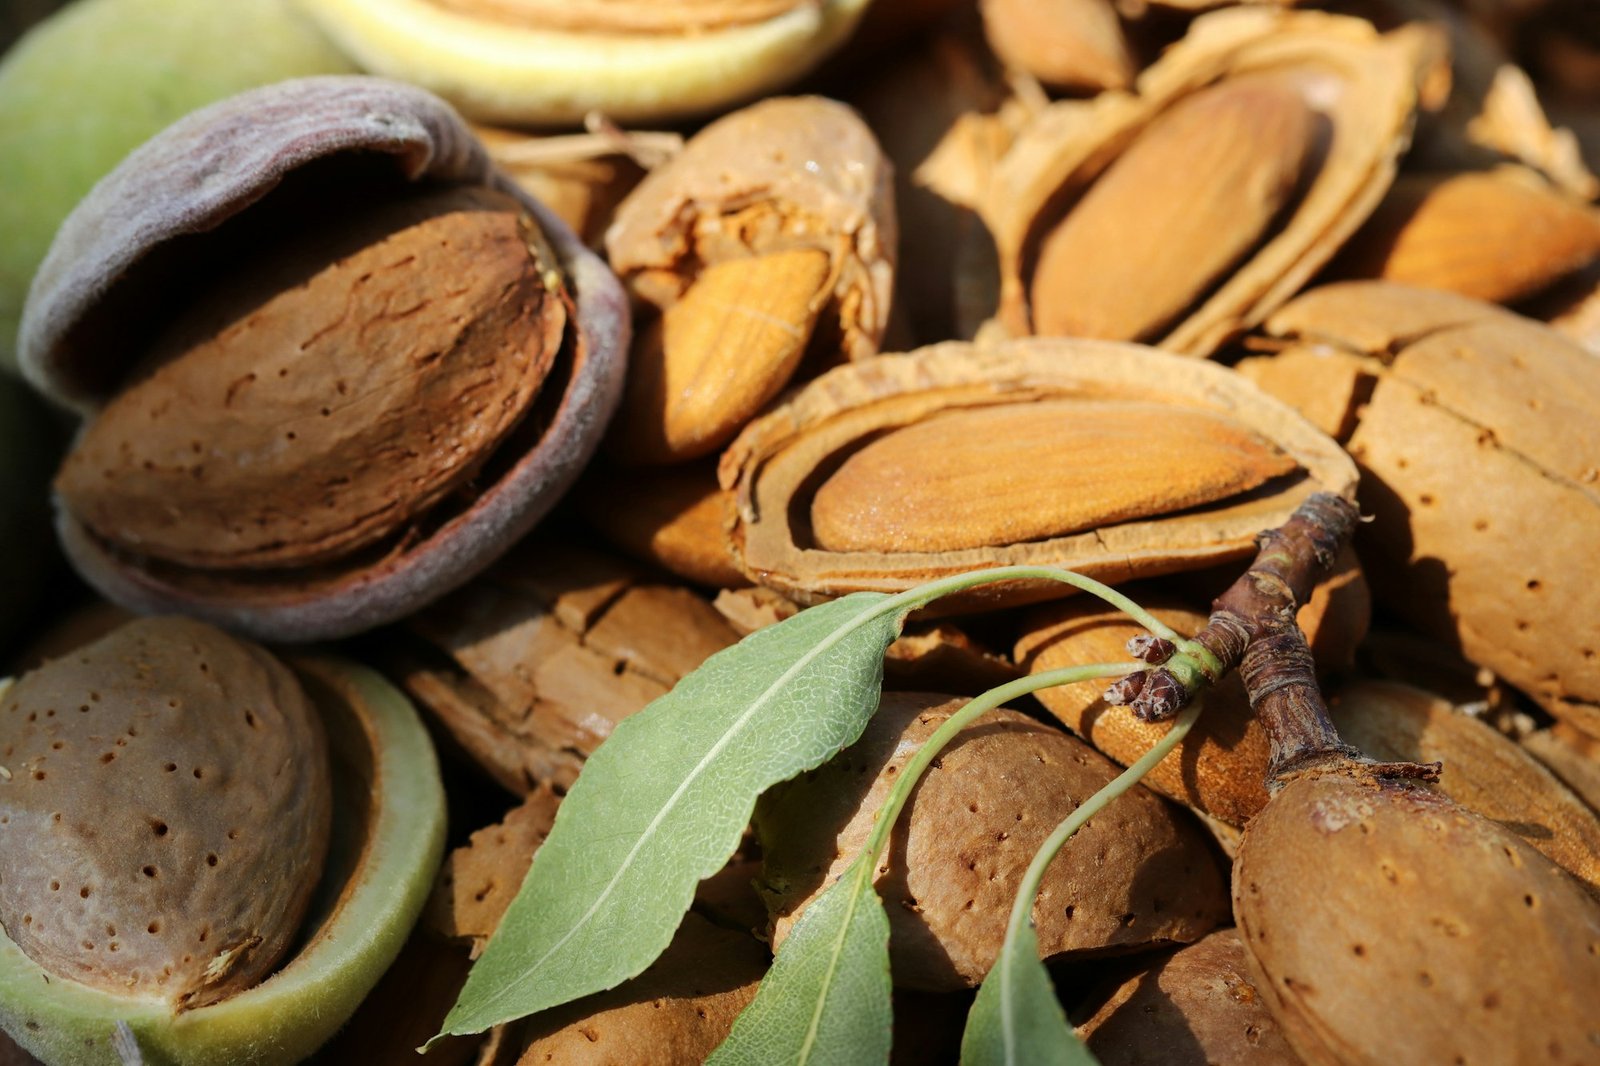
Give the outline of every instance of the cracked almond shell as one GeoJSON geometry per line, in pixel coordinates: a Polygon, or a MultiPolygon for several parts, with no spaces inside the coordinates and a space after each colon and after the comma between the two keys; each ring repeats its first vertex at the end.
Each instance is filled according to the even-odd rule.
{"type": "Polygon", "coordinates": [[[424,86],[447,98],[473,119],[528,125],[575,124],[595,110],[621,122],[659,121],[716,111],[773,91],[803,74],[849,37],[867,6],[866,0],[773,0],[740,5],[690,0],[664,4],[618,2],[573,4],[519,0],[306,0],[302,6],[331,38],[368,70],[424,86]]]}
{"type": "Polygon", "coordinates": [[[333,767],[333,826],[330,853],[295,950],[268,980],[217,1003],[175,1014],[163,1002],[136,999],[58,978],[52,980],[8,938],[0,935],[0,1026],[24,1048],[50,1066],[122,1066],[111,1044],[113,1020],[126,1021],[148,1061],[198,1066],[287,1066],[305,1059],[351,1015],[396,956],[425,903],[444,850],[445,799],[432,744],[407,700],[375,673],[338,657],[297,655],[287,660],[321,714],[333,767]]]}
{"type": "MultiPolygon", "coordinates": [[[[325,561],[311,554],[276,568],[272,560],[244,559],[240,566],[196,566],[113,543],[66,507],[58,507],[57,533],[79,573],[110,599],[139,611],[180,611],[262,639],[311,640],[347,635],[399,617],[467,580],[529,529],[567,488],[594,449],[619,396],[628,329],[625,298],[611,273],[564,225],[493,171],[482,148],[448,106],[424,91],[372,78],[330,77],[285,82],[236,96],[182,119],[133,153],[69,216],[36,279],[23,317],[22,356],[25,375],[47,394],[84,412],[103,406],[142,352],[128,340],[160,325],[145,318],[170,313],[150,297],[162,288],[182,294],[187,270],[204,270],[207,255],[242,255],[251,230],[280,228],[305,214],[305,196],[449,186],[514,205],[539,236],[528,240],[547,285],[565,294],[567,324],[553,362],[522,418],[463,474],[477,473],[473,487],[440,497],[440,506],[405,521],[384,540],[325,561]]],[[[249,454],[222,455],[213,477],[245,476],[249,454]]],[[[316,422],[307,397],[293,392],[286,411],[316,422]]],[[[330,486],[327,504],[339,506],[341,491],[330,486]]],[[[337,372],[312,362],[301,373],[337,372]]],[[[336,283],[344,260],[329,268],[336,283]]]]}
{"type": "Polygon", "coordinates": [[[1179,43],[1140,75],[1134,93],[1107,92],[1091,101],[1059,101],[1040,112],[1018,134],[975,205],[995,236],[1001,265],[1000,320],[1013,335],[1065,331],[1040,324],[1040,313],[1088,315],[1106,329],[1133,329],[1094,335],[1143,340],[1188,355],[1209,355],[1228,339],[1261,320],[1302,286],[1369,214],[1387,190],[1408,140],[1416,104],[1417,50],[1414,35],[1379,35],[1366,21],[1321,13],[1234,9],[1202,16],[1179,43]],[[1036,295],[1039,273],[1067,225],[1086,231],[1055,251],[1065,280],[1036,295]],[[1300,145],[1282,160],[1270,154],[1280,143],[1300,145]],[[1262,122],[1283,133],[1281,139],[1262,141],[1262,122]],[[1164,144],[1141,145],[1165,124],[1164,144]],[[1136,172],[1116,173],[1125,156],[1136,172]]]}
{"type": "Polygon", "coordinates": [[[1380,600],[1426,633],[1458,645],[1465,657],[1527,693],[1551,713],[1594,735],[1600,735],[1600,586],[1583,575],[1600,552],[1600,420],[1600,364],[1592,354],[1539,323],[1454,294],[1378,282],[1352,282],[1321,287],[1296,299],[1268,321],[1267,332],[1295,343],[1290,350],[1331,349],[1364,357],[1373,385],[1346,446],[1363,469],[1362,505],[1376,520],[1359,533],[1356,544],[1380,600]]]}
{"type": "MultiPolygon", "coordinates": [[[[750,425],[724,453],[718,477],[736,496],[730,536],[741,566],[751,579],[806,604],[858,590],[899,591],[931,579],[988,567],[1019,564],[1067,567],[1111,583],[1244,558],[1261,529],[1276,527],[1311,492],[1353,493],[1356,468],[1337,445],[1282,405],[1223,367],[1133,345],[1061,338],[1025,338],[983,346],[952,342],[837,368],[814,380],[750,425]]],[[[1016,602],[1064,594],[1057,583],[1011,581],[976,589],[961,602],[1016,602]]]]}

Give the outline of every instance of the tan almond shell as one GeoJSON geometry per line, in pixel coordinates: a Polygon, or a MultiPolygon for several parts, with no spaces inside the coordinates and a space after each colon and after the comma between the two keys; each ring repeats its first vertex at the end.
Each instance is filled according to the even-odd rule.
{"type": "Polygon", "coordinates": [[[1329,696],[1330,714],[1341,739],[1373,758],[1385,761],[1442,762],[1439,789],[1463,806],[1499,823],[1574,875],[1600,896],[1600,818],[1521,746],[1487,724],[1456,710],[1450,703],[1423,690],[1394,682],[1360,681],[1339,688],[1329,696]]]}
{"type": "Polygon", "coordinates": [[[301,641],[343,636],[393,620],[469,579],[531,528],[567,488],[595,448],[620,395],[629,328],[625,297],[611,272],[556,217],[493,171],[482,148],[447,104],[419,89],[371,77],[318,77],[288,81],[246,92],[190,114],[132,153],[66,219],[32,286],[21,329],[20,357],[26,377],[50,396],[86,411],[98,403],[137,353],[114,339],[141,298],[131,272],[166,269],[174,253],[262,199],[294,172],[352,154],[371,160],[390,159],[404,179],[487,184],[517,197],[549,241],[576,302],[568,343],[535,412],[546,428],[475,501],[401,549],[272,582],[142,564],[113,552],[64,513],[58,516],[57,535],[80,573],[106,597],[143,613],[176,610],[261,639],[301,641]]]}
{"type": "Polygon", "coordinates": [[[259,983],[292,947],[309,908],[328,849],[333,803],[327,744],[318,712],[290,669],[264,649],[188,619],[165,617],[134,620],[96,641],[22,676],[7,689],[0,715],[0,747],[7,769],[0,786],[0,820],[7,845],[0,853],[0,918],[9,936],[40,966],[70,980],[134,998],[164,1001],[176,1012],[206,1006],[259,983]]]}
{"type": "MultiPolygon", "coordinates": [[[[951,342],[832,369],[750,424],[724,453],[718,476],[736,495],[730,535],[742,568],[752,579],[805,604],[859,590],[898,591],[935,578],[995,566],[1022,564],[1067,567],[1113,583],[1240,558],[1251,552],[1256,533],[1277,526],[1313,491],[1352,494],[1357,474],[1345,452],[1288,408],[1223,367],[1134,345],[1063,338],[1024,338],[983,345],[951,342]],[[1119,399],[1208,411],[1236,422],[1286,453],[1303,472],[1215,505],[1032,542],[937,552],[828,552],[806,545],[794,514],[806,507],[814,472],[890,427],[905,426],[948,410],[1079,397],[1089,400],[1119,399]]],[[[1058,583],[1009,582],[973,590],[961,603],[1015,602],[1063,595],[1058,583]]]]}
{"type": "Polygon", "coordinates": [[[836,321],[844,355],[853,360],[876,354],[889,318],[897,233],[890,168],[866,124],[848,106],[819,97],[769,98],[720,118],[691,138],[675,158],[652,171],[622,203],[605,238],[609,264],[630,288],[660,306],[674,301],[693,280],[698,265],[795,248],[816,248],[830,256],[832,299],[822,314],[836,321]]]}
{"type": "Polygon", "coordinates": [[[1379,378],[1348,446],[1364,471],[1362,504],[1376,518],[1356,539],[1379,598],[1427,633],[1459,644],[1467,658],[1496,672],[1557,716],[1600,736],[1600,586],[1572,574],[1600,554],[1600,360],[1553,331],[1495,307],[1451,294],[1375,282],[1330,285],[1301,296],[1269,321],[1268,332],[1307,344],[1320,343],[1371,356],[1379,378]]]}
{"type": "MultiPolygon", "coordinates": [[[[1266,784],[1272,747],[1265,728],[1253,711],[1237,673],[1232,673],[1206,691],[1204,710],[1187,738],[1141,780],[1145,787],[1232,826],[1243,826],[1268,800],[1266,784]]],[[[1127,660],[1126,641],[1146,631],[1121,612],[1087,596],[1075,599],[1034,609],[1024,619],[1014,655],[1030,673],[1089,663],[1127,660]]],[[[1109,706],[1103,699],[1103,684],[1086,683],[1044,689],[1034,695],[1063,724],[1116,762],[1128,766],[1168,732],[1171,724],[1140,721],[1125,708],[1109,706]]],[[[1358,589],[1349,583],[1323,582],[1297,616],[1325,670],[1342,648],[1320,649],[1317,643],[1344,645],[1340,631],[1365,630],[1368,606],[1363,582],[1358,589]]],[[[1208,616],[1194,601],[1158,591],[1159,585],[1150,590],[1129,592],[1164,622],[1185,635],[1200,631],[1208,616]]],[[[1353,558],[1345,559],[1343,576],[1360,575],[1353,558]]]]}
{"type": "Polygon", "coordinates": [[[980,7],[987,41],[1008,68],[1029,74],[1048,87],[1097,92],[1108,89],[1125,89],[1132,83],[1137,68],[1117,12],[1109,0],[1058,0],[1043,4],[1030,0],[981,0],[980,7]]]}
{"type": "Polygon", "coordinates": [[[1249,956],[1253,981],[1297,1053],[1313,1066],[1394,1063],[1397,1056],[1416,1062],[1588,1062],[1600,1037],[1594,1006],[1600,999],[1600,901],[1514,833],[1420,786],[1328,776],[1292,779],[1247,827],[1234,866],[1234,913],[1249,956]]]}
{"type": "Polygon", "coordinates": [[[1089,102],[1065,101],[1050,105],[1021,131],[996,170],[979,208],[998,244],[1001,267],[1000,319],[1014,335],[1032,332],[1028,295],[1029,261],[1042,224],[1055,217],[1047,208],[1075,198],[1159,115],[1191,93],[1234,75],[1276,70],[1304,71],[1306,102],[1326,118],[1330,136],[1321,168],[1300,196],[1291,218],[1158,341],[1161,347],[1189,355],[1209,355],[1231,337],[1259,322],[1307,282],[1376,206],[1393,179],[1399,156],[1408,144],[1416,100],[1415,82],[1421,54],[1410,35],[1379,35],[1366,21],[1321,13],[1242,8],[1211,13],[1196,20],[1185,38],[1139,76],[1135,93],[1106,92],[1089,102]]]}
{"type": "Polygon", "coordinates": [[[1510,303],[1543,289],[1600,257],[1600,211],[1555,188],[1528,167],[1505,166],[1491,171],[1401,175],[1361,230],[1348,241],[1328,269],[1327,278],[1374,278],[1444,290],[1495,303],[1510,303]]]}
{"type": "Polygon", "coordinates": [[[1156,957],[1106,993],[1091,994],[1091,999],[1103,998],[1091,1016],[1075,1028],[1101,1066],[1137,1066],[1159,1062],[1168,1066],[1205,1066],[1214,1062],[1239,1066],[1296,1066],[1300,1064],[1249,977],[1244,949],[1235,928],[1216,930],[1193,944],[1156,957]]]}
{"type": "Polygon", "coordinates": [[[440,937],[469,946],[471,958],[479,957],[520,887],[536,852],[551,830],[562,797],[546,784],[532,790],[498,822],[473,832],[467,843],[454,849],[446,857],[423,915],[423,923],[440,937]]]}
{"type": "Polygon", "coordinates": [[[1600,741],[1561,723],[1557,723],[1551,727],[1534,731],[1521,739],[1522,745],[1574,792],[1584,800],[1591,810],[1600,813],[1600,741]]]}
{"type": "MultiPolygon", "coordinates": [[[[1001,709],[968,726],[926,772],[901,815],[874,881],[889,917],[891,965],[896,985],[932,992],[978,985],[997,955],[1019,880],[1040,844],[1061,820],[1120,771],[1081,741],[1014,711],[1001,709]]],[[[1070,839],[1045,876],[1033,911],[1042,958],[1124,952],[1160,941],[1190,942],[1211,929],[1226,909],[1224,885],[1203,834],[1180,810],[1137,788],[1114,801],[1070,839]]],[[[896,776],[922,744],[966,700],[924,693],[887,693],[862,738],[831,762],[767,794],[758,805],[755,823],[765,859],[762,890],[773,918],[772,941],[778,949],[801,912],[858,854],[896,776]]]]}
{"type": "Polygon", "coordinates": [[[395,678],[499,784],[520,795],[542,781],[564,789],[575,779],[585,759],[622,719],[662,695],[709,656],[739,638],[710,604],[688,589],[644,580],[633,568],[603,554],[541,538],[529,538],[477,580],[407,619],[404,627],[420,641],[390,641],[387,654],[395,678]]]}

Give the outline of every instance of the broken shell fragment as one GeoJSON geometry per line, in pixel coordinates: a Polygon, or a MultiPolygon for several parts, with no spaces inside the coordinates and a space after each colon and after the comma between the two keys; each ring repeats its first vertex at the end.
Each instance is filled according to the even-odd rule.
{"type": "Polygon", "coordinates": [[[109,598],[137,610],[179,610],[258,637],[303,641],[348,635],[399,617],[471,577],[528,530],[568,486],[592,452],[617,399],[628,329],[624,299],[609,271],[560,222],[493,172],[481,147],[444,103],[419,90],[368,78],[319,78],[282,83],[226,100],[179,122],[135,152],[69,217],[36,280],[24,315],[24,373],[49,396],[97,414],[57,476],[58,534],[79,572],[109,598]]]}
{"type": "Polygon", "coordinates": [[[1232,336],[1258,322],[1302,286],[1370,212],[1389,185],[1408,138],[1416,102],[1417,41],[1412,35],[1378,35],[1366,21],[1318,13],[1236,9],[1201,16],[1180,42],[1140,76],[1134,94],[1106,93],[1091,101],[1060,101],[1040,111],[1018,134],[975,204],[996,238],[1001,264],[1000,320],[1012,334],[1061,333],[1147,341],[1184,354],[1209,355],[1232,336]]]}
{"type": "MultiPolygon", "coordinates": [[[[985,346],[953,342],[837,368],[811,382],[750,425],[724,453],[718,476],[736,495],[731,541],[750,579],[804,603],[859,590],[898,591],[940,576],[1008,564],[1063,566],[1114,583],[1244,557],[1259,530],[1277,525],[1312,491],[1352,492],[1355,469],[1338,446],[1229,370],[1128,344],[1036,337],[985,346]]],[[[972,590],[985,603],[1064,595],[1063,585],[1015,582],[972,590]]]]}
{"type": "MultiPolygon", "coordinates": [[[[934,992],[977,985],[997,955],[1019,879],[1045,838],[1072,810],[1120,771],[1082,742],[1017,712],[997,709],[968,727],[947,747],[916,787],[874,881],[889,916],[895,984],[934,992]]],[[[1070,839],[1045,875],[1034,911],[1042,958],[1117,953],[1160,941],[1192,942],[1213,927],[1222,909],[1223,881],[1201,833],[1180,810],[1137,788],[1115,800],[1070,839]]],[[[860,739],[827,765],[770,791],[758,804],[755,823],[765,859],[761,888],[773,920],[773,942],[778,947],[802,912],[857,856],[896,777],[924,741],[965,701],[926,693],[888,693],[860,739]]]]}
{"type": "Polygon", "coordinates": [[[732,4],[717,0],[674,0],[670,3],[627,0],[574,5],[555,0],[307,0],[302,6],[344,50],[370,71],[418,84],[443,95],[474,119],[520,125],[576,123],[595,110],[623,122],[656,121],[712,112],[775,90],[800,77],[848,38],[868,5],[866,0],[757,0],[732,4]]]}

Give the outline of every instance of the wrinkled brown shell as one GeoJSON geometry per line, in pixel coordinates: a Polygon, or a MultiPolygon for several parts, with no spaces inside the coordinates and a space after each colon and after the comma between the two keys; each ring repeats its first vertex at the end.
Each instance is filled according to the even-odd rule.
{"type": "MultiPolygon", "coordinates": [[[[719,473],[723,486],[736,492],[732,539],[744,570],[754,580],[805,603],[860,590],[897,591],[937,577],[1008,564],[1063,566],[1114,583],[1240,558],[1251,552],[1256,532],[1280,525],[1303,498],[1315,491],[1352,493],[1357,475],[1347,456],[1329,439],[1235,374],[1214,365],[1132,345],[1059,338],[1026,338],[985,346],[952,342],[836,369],[816,379],[749,426],[724,454],[719,473]],[[1251,492],[1178,513],[1162,514],[1035,541],[937,552],[828,552],[812,543],[806,520],[820,471],[827,471],[886,430],[913,424],[943,412],[1066,399],[1121,400],[1205,411],[1229,419],[1287,454],[1298,469],[1251,492]]],[[[971,602],[1011,601],[1062,595],[1063,585],[1010,582],[974,590],[971,602]]]]}
{"type": "Polygon", "coordinates": [[[1488,725],[1456,710],[1451,704],[1420,689],[1396,683],[1364,681],[1342,687],[1329,697],[1330,714],[1341,739],[1372,758],[1385,761],[1442,762],[1439,789],[1463,806],[1500,824],[1573,874],[1600,896],[1600,818],[1522,747],[1488,725]]]}
{"type": "Polygon", "coordinates": [[[293,674],[267,652],[196,621],[154,617],[129,623],[102,639],[21,677],[5,694],[0,715],[0,919],[10,937],[41,966],[72,980],[129,996],[162,999],[178,1010],[200,1007],[257,984],[291,946],[306,913],[327,852],[333,803],[327,749],[319,716],[293,674]]]}
{"type": "Polygon", "coordinates": [[[978,206],[999,246],[1002,280],[1000,318],[1014,335],[1034,331],[1027,293],[1038,241],[1061,214],[1154,119],[1187,96],[1224,78],[1260,71],[1293,71],[1308,104],[1327,121],[1328,140],[1319,170],[1299,197],[1291,216],[1277,225],[1269,238],[1160,337],[1159,346],[1190,355],[1209,355],[1232,336],[1258,322],[1305,284],[1370,213],[1392,181],[1399,155],[1407,145],[1416,99],[1417,48],[1412,36],[1379,36],[1366,21],[1313,12],[1286,12],[1249,8],[1219,11],[1196,20],[1185,38],[1139,76],[1135,94],[1106,92],[1092,100],[1053,103],[1024,128],[1001,161],[978,206]]]}
{"type": "MultiPolygon", "coordinates": [[[[874,883],[889,916],[895,984],[934,992],[975,986],[988,971],[999,949],[1021,876],[1044,839],[1077,806],[1118,774],[1118,768],[1080,741],[1012,710],[997,710],[964,729],[924,776],[897,823],[874,883]]],[[[1138,788],[1115,801],[1072,836],[1046,874],[1033,912],[1042,958],[1127,951],[1159,941],[1192,941],[1211,929],[1225,910],[1223,882],[1202,835],[1179,810],[1138,788]]],[[[940,695],[889,693],[861,738],[832,762],[767,794],[757,807],[756,826],[765,859],[762,890],[773,918],[773,943],[778,947],[801,912],[857,855],[896,776],[927,737],[966,701],[940,695]]]]}
{"type": "MultiPolygon", "coordinates": [[[[1237,673],[1231,673],[1205,692],[1205,709],[1187,738],[1141,780],[1144,786],[1233,826],[1242,826],[1266,804],[1270,742],[1265,728],[1252,709],[1237,673]]],[[[1125,661],[1127,640],[1146,631],[1121,612],[1091,597],[1076,597],[1069,601],[1038,608],[1025,617],[1014,655],[1031,674],[1086,663],[1125,661]]],[[[1167,732],[1171,724],[1140,721],[1125,708],[1105,704],[1102,686],[1089,683],[1044,689],[1034,695],[1065,725],[1123,766],[1136,760],[1167,732]]],[[[1297,618],[1325,669],[1349,643],[1350,630],[1364,633],[1369,604],[1352,557],[1334,580],[1320,584],[1297,618]]],[[[1196,608],[1204,599],[1176,598],[1153,589],[1129,593],[1180,634],[1193,635],[1206,625],[1207,613],[1196,608]]]]}
{"type": "Polygon", "coordinates": [[[1195,943],[1156,958],[1113,987],[1091,992],[1090,1002],[1099,1001],[1092,1015],[1077,1027],[1077,1033],[1102,1066],[1136,1066],[1159,1063],[1163,1066],[1209,1066],[1215,1062],[1239,1066],[1298,1066],[1300,1059],[1293,1053],[1249,977],[1243,946],[1235,929],[1217,930],[1195,943]]]}
{"type": "Polygon", "coordinates": [[[1294,1049],[1310,1064],[1391,1064],[1398,1054],[1413,1062],[1588,1062],[1600,1044],[1600,1022],[1592,1007],[1600,998],[1600,904],[1569,876],[1509,831],[1422,787],[1327,776],[1293,779],[1247,828],[1234,865],[1234,913],[1250,959],[1253,980],[1294,1049]]]}
{"type": "Polygon", "coordinates": [[[542,781],[565,789],[575,779],[585,759],[622,719],[661,695],[713,653],[736,642],[737,635],[710,604],[686,588],[644,581],[635,569],[608,556],[540,537],[522,542],[478,580],[416,614],[404,624],[413,640],[396,633],[384,650],[396,679],[499,784],[520,795],[542,781]]]}
{"type": "Polygon", "coordinates": [[[266,639],[309,640],[353,633],[401,616],[468,579],[529,529],[565,490],[594,449],[619,396],[629,326],[624,297],[610,272],[562,223],[491,170],[483,150],[448,106],[424,91],[374,78],[336,77],[293,80],[244,93],[190,115],[135,151],[67,218],[36,278],[23,317],[19,354],[27,378],[56,399],[88,411],[107,395],[140,351],[130,341],[149,327],[140,313],[161,288],[181,292],[183,272],[211,255],[229,255],[227,220],[270,212],[278,186],[296,189],[315,179],[440,181],[491,185],[517,196],[553,246],[577,315],[554,372],[529,419],[543,431],[535,440],[514,439],[511,458],[495,460],[493,480],[451,517],[417,529],[414,541],[333,567],[254,579],[159,566],[112,551],[64,513],[58,519],[58,534],[79,572],[109,598],[142,612],[173,609],[266,639]]]}
{"type": "Polygon", "coordinates": [[[853,360],[875,355],[888,321],[896,245],[896,228],[890,170],[868,128],[847,106],[818,97],[770,98],[725,116],[702,129],[673,160],[651,172],[620,206],[605,241],[611,267],[636,294],[660,307],[676,301],[704,264],[798,248],[816,248],[829,255],[832,298],[822,315],[835,321],[841,353],[853,360]]]}
{"type": "Polygon", "coordinates": [[[1600,585],[1582,576],[1600,550],[1600,360],[1547,328],[1490,305],[1435,291],[1371,282],[1330,285],[1306,294],[1274,316],[1267,329],[1304,347],[1326,346],[1368,356],[1377,381],[1347,447],[1364,469],[1361,503],[1376,520],[1359,531],[1356,542],[1380,600],[1428,634],[1459,645],[1469,660],[1493,670],[1556,715],[1600,736],[1600,585]]]}

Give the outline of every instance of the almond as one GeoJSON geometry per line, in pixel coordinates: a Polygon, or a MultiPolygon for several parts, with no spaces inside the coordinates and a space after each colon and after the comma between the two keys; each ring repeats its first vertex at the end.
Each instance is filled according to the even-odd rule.
{"type": "Polygon", "coordinates": [[[1125,521],[1176,512],[1242,493],[1296,468],[1292,458],[1239,423],[1212,412],[1139,403],[1045,400],[1034,403],[952,411],[884,435],[850,456],[816,491],[810,512],[816,543],[830,551],[947,551],[1040,540],[1125,521]]]}
{"type": "Polygon", "coordinates": [[[1136,67],[1117,14],[1109,0],[985,0],[981,5],[985,35],[993,51],[1012,69],[1023,71],[1052,87],[1097,90],[1126,88],[1131,84],[1136,67]]]}
{"type": "Polygon", "coordinates": [[[728,260],[706,267],[652,329],[644,330],[635,342],[624,397],[607,444],[618,458],[637,463],[675,463],[703,456],[721,447],[786,384],[805,354],[818,314],[829,298],[830,264],[828,255],[817,249],[802,248],[745,259],[728,260]]]}
{"type": "Polygon", "coordinates": [[[1129,340],[1147,338],[1164,330],[1254,247],[1296,192],[1326,133],[1290,73],[1239,76],[1184,98],[1150,124],[1042,239],[1030,283],[1035,332],[1129,340]]]}

